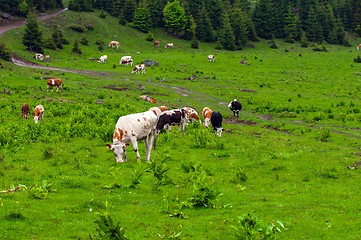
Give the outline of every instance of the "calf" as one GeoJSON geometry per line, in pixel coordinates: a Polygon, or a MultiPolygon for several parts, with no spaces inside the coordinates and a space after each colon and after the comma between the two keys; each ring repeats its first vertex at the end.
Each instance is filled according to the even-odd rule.
{"type": "Polygon", "coordinates": [[[132,75],[134,73],[138,74],[140,72],[143,74],[147,73],[146,72],[146,68],[145,64],[139,64],[135,65],[135,66],[132,71],[132,75]]]}
{"type": "Polygon", "coordinates": [[[167,43],[165,46],[165,48],[174,48],[174,44],[172,43],[167,43]]]}
{"type": "Polygon", "coordinates": [[[127,65],[125,66],[129,65],[132,66],[133,64],[133,60],[131,56],[125,56],[121,57],[121,58],[119,62],[119,65],[127,65]]]}
{"type": "Polygon", "coordinates": [[[108,45],[108,47],[114,48],[118,49],[119,47],[119,42],[115,41],[111,41],[108,45]]]}
{"type": "Polygon", "coordinates": [[[205,127],[208,127],[210,125],[211,121],[212,111],[213,113],[212,109],[211,109],[208,107],[204,107],[202,111],[202,115],[204,119],[204,123],[205,127]]]}
{"type": "Polygon", "coordinates": [[[216,135],[220,137],[222,136],[222,132],[224,129],[222,127],[222,116],[220,112],[214,111],[216,112],[212,112],[211,121],[212,126],[215,131],[216,131],[216,135]]]}
{"type": "Polygon", "coordinates": [[[108,61],[107,55],[103,55],[99,58],[98,62],[99,64],[102,63],[107,63],[108,61]]]}
{"type": "Polygon", "coordinates": [[[44,57],[43,54],[37,53],[33,56],[33,59],[40,61],[43,61],[44,57]]]}
{"type": "Polygon", "coordinates": [[[160,41],[159,40],[155,40],[153,44],[154,47],[159,47],[160,45],[160,41]]]}
{"type": "Polygon", "coordinates": [[[156,103],[156,99],[153,98],[147,95],[142,95],[141,94],[140,99],[153,103],[156,103]]]}
{"type": "Polygon", "coordinates": [[[28,118],[28,117],[30,110],[29,104],[25,102],[22,106],[22,117],[24,118],[28,118]]]}
{"type": "Polygon", "coordinates": [[[176,109],[172,110],[169,110],[165,111],[160,114],[159,119],[156,126],[156,132],[159,133],[162,129],[166,128],[169,130],[170,130],[170,126],[175,125],[179,125],[180,130],[184,131],[185,130],[185,126],[187,122],[187,120],[185,114],[185,110],[183,109],[176,109]]]}
{"type": "Polygon", "coordinates": [[[190,121],[199,121],[199,117],[197,111],[194,109],[190,107],[184,107],[181,109],[184,109],[186,118],[187,120],[187,124],[190,121]]]}
{"type": "Polygon", "coordinates": [[[228,106],[233,113],[234,117],[239,117],[239,112],[242,108],[242,104],[241,103],[236,100],[238,99],[235,99],[229,103],[228,106]]]}
{"type": "Polygon", "coordinates": [[[53,91],[53,87],[56,87],[57,88],[56,92],[60,91],[58,90],[62,91],[62,80],[58,78],[49,78],[47,81],[47,92],[50,88],[52,92],[53,91]]]}
{"type": "Polygon", "coordinates": [[[37,105],[34,109],[33,113],[34,115],[34,122],[37,123],[41,120],[43,119],[44,115],[44,107],[41,105],[37,105]]]}
{"type": "Polygon", "coordinates": [[[113,151],[117,162],[123,162],[127,161],[126,148],[131,141],[133,148],[136,154],[137,160],[141,159],[140,158],[137,141],[144,140],[145,145],[146,149],[146,161],[150,161],[150,156],[153,143],[155,136],[155,129],[160,113],[168,108],[162,106],[160,107],[151,107],[148,111],[140,113],[132,114],[120,117],[117,122],[115,128],[113,139],[113,144],[108,144],[106,145],[109,149],[113,151]]]}
{"type": "Polygon", "coordinates": [[[208,61],[210,62],[214,62],[215,60],[215,55],[208,55],[208,61]]]}

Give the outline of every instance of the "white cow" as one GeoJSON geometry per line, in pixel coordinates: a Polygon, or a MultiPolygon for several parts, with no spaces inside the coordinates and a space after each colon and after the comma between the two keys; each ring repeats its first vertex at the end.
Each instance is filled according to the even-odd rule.
{"type": "Polygon", "coordinates": [[[125,66],[129,65],[132,66],[133,64],[133,60],[131,56],[125,56],[121,57],[121,58],[119,62],[119,65],[127,65],[125,66]]]}
{"type": "Polygon", "coordinates": [[[44,57],[43,54],[37,53],[33,56],[33,59],[40,61],[43,61],[44,57]]]}
{"type": "Polygon", "coordinates": [[[107,63],[108,59],[107,55],[103,55],[99,58],[98,62],[99,64],[102,63],[107,63]]]}
{"type": "Polygon", "coordinates": [[[114,48],[118,49],[119,47],[119,42],[115,41],[111,41],[108,45],[108,47],[114,48]]]}
{"type": "Polygon", "coordinates": [[[132,75],[134,73],[138,74],[139,73],[145,74],[146,72],[146,68],[145,64],[139,64],[135,65],[135,66],[132,71],[132,75]]]}
{"type": "Polygon", "coordinates": [[[208,55],[208,61],[210,62],[214,62],[215,60],[215,55],[208,55]]]}
{"type": "Polygon", "coordinates": [[[174,44],[172,43],[167,43],[165,46],[165,48],[174,48],[174,44]]]}
{"type": "Polygon", "coordinates": [[[120,117],[116,124],[114,133],[113,138],[113,144],[108,144],[106,145],[109,149],[113,151],[117,162],[123,162],[127,161],[126,148],[129,142],[132,142],[133,149],[136,153],[137,160],[141,159],[140,158],[137,141],[144,140],[146,148],[146,161],[150,161],[150,156],[156,132],[155,133],[155,129],[160,113],[168,109],[162,105],[161,107],[151,107],[148,111],[140,113],[132,114],[120,117]]]}

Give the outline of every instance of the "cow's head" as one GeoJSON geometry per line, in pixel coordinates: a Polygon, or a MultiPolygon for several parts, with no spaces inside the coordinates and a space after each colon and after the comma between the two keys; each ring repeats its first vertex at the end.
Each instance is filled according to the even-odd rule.
{"type": "Polygon", "coordinates": [[[217,128],[216,131],[216,135],[220,137],[222,136],[222,132],[225,130],[222,128],[217,128]]]}
{"type": "Polygon", "coordinates": [[[37,124],[39,121],[39,116],[34,116],[34,122],[37,124]]]}
{"type": "Polygon", "coordinates": [[[117,143],[115,144],[106,144],[107,147],[112,151],[113,151],[114,155],[116,159],[116,162],[121,163],[126,161],[126,154],[125,148],[126,150],[126,145],[123,143],[117,143]],[[123,154],[124,156],[124,161],[123,158],[123,154]]]}

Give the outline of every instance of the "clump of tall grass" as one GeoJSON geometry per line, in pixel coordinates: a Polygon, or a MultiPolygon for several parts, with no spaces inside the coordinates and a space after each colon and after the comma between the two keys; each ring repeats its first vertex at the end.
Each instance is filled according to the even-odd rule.
{"type": "Polygon", "coordinates": [[[223,138],[217,137],[215,133],[208,129],[201,129],[197,131],[194,131],[193,135],[194,139],[193,143],[193,147],[198,148],[218,149],[220,150],[224,149],[224,143],[222,139],[223,138]]]}

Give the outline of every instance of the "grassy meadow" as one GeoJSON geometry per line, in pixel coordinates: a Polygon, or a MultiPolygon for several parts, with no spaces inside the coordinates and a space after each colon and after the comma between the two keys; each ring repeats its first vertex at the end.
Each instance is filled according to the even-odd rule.
{"type": "MultiPolygon", "coordinates": [[[[253,43],[255,47],[233,52],[215,50],[215,45],[200,43],[199,49],[191,49],[190,42],[172,38],[158,29],[153,30],[154,37],[162,42],[158,49],[145,40],[146,35],[119,24],[108,15],[105,19],[99,18],[99,12],[85,13],[65,12],[53,20],[41,24],[45,37],[50,37],[52,25],[58,24],[69,42],[61,51],[45,50],[51,57],[51,61],[43,61],[41,65],[82,71],[80,73],[20,67],[8,62],[0,61],[0,230],[2,239],[83,239],[96,238],[99,216],[111,216],[115,226],[118,222],[129,239],[246,239],[236,235],[243,230],[239,217],[249,214],[262,221],[262,226],[280,226],[279,221],[284,225],[281,233],[273,234],[278,239],[360,239],[361,233],[360,181],[361,173],[361,65],[353,61],[360,53],[353,47],[330,45],[311,45],[307,48],[275,40],[278,49],[270,48],[271,42],[263,41],[253,43]],[[111,142],[115,123],[120,116],[146,110],[155,105],[138,98],[143,93],[158,99],[156,105],[165,105],[169,108],[194,107],[200,114],[205,105],[222,113],[224,132],[222,138],[218,138],[213,131],[198,123],[190,123],[183,135],[175,126],[172,131],[159,134],[156,150],[152,150],[151,163],[145,162],[145,146],[139,141],[141,162],[137,162],[132,147],[128,146],[128,163],[116,164],[113,153],[104,146],[111,142]],[[146,74],[131,74],[131,67],[119,66],[118,61],[123,55],[132,55],[136,64],[148,59],[159,62],[159,66],[148,67],[146,74]],[[21,105],[27,101],[32,109],[39,103],[45,107],[44,121],[36,125],[31,117],[25,120],[21,116],[21,105]],[[46,77],[58,77],[63,79],[63,92],[46,92],[46,77]],[[226,105],[236,97],[243,105],[239,119],[234,118],[226,105]],[[120,41],[120,48],[99,50],[96,43],[100,39],[106,44],[112,40],[120,41]],[[80,45],[82,55],[72,54],[73,41],[87,38],[89,45],[80,45]],[[94,27],[81,33],[68,29],[71,24],[94,27]],[[88,59],[98,57],[108,54],[108,64],[99,64],[88,59]],[[214,64],[207,61],[207,54],[217,55],[214,64]],[[164,49],[166,42],[174,42],[175,49],[164,49]],[[245,58],[249,65],[239,64],[245,58]],[[324,47],[327,51],[313,51],[324,47]]],[[[33,53],[27,52],[20,41],[25,28],[10,30],[0,38],[19,57],[32,61],[33,53]]],[[[361,40],[350,36],[350,42],[355,46],[361,40]]]]}

